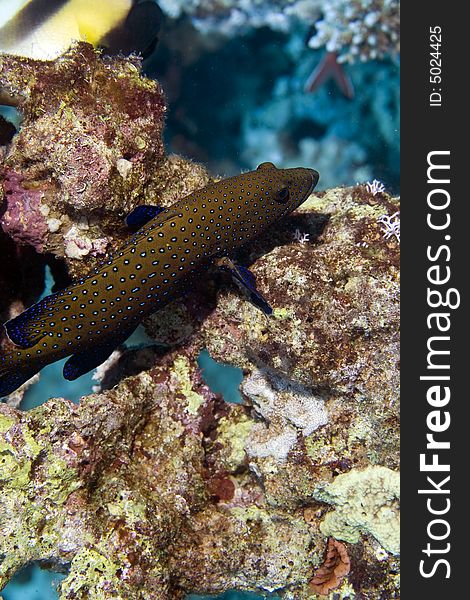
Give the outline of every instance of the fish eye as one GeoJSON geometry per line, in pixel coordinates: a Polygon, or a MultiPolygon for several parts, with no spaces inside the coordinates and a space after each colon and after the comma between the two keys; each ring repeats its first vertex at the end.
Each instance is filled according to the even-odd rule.
{"type": "Polygon", "coordinates": [[[282,204],[284,204],[288,202],[290,194],[289,192],[289,188],[287,187],[282,187],[276,194],[274,199],[278,202],[282,204]]]}

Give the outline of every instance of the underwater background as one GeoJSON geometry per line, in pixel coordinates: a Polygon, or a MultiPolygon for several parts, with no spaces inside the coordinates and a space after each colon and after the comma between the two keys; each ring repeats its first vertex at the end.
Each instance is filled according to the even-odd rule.
{"type": "MultiPolygon", "coordinates": [[[[270,161],[281,167],[305,166],[317,169],[321,175],[318,189],[378,179],[389,193],[399,193],[399,58],[393,43],[382,49],[373,28],[386,26],[390,2],[331,0],[292,1],[190,2],[166,0],[159,3],[165,16],[156,49],[144,63],[144,73],[162,83],[168,104],[165,134],[167,149],[205,164],[212,173],[225,177],[255,168],[260,162],[270,161]],[[312,92],[306,89],[313,73],[329,53],[339,60],[312,92]],[[351,82],[353,92],[346,96],[337,78],[343,76],[351,82]],[[357,20],[370,22],[370,31],[358,31],[357,20]],[[337,29],[328,35],[328,27],[337,29]]],[[[72,383],[62,379],[62,361],[43,369],[40,381],[28,390],[21,405],[25,411],[52,397],[64,396],[78,403],[80,396],[91,393],[94,383],[91,372],[72,383]]],[[[17,575],[1,593],[4,600],[45,600],[57,598],[55,586],[62,576],[32,565],[17,575]]],[[[241,370],[216,364],[204,351],[199,360],[206,382],[228,402],[241,402],[238,388],[241,378],[241,370]]],[[[253,600],[264,597],[249,593],[228,592],[217,598],[225,600],[253,600]]],[[[131,345],[146,344],[145,335],[139,330],[127,343],[131,345]]],[[[1,112],[19,127],[20,121],[8,107],[1,112]]],[[[49,294],[53,282],[49,272],[44,296],[49,294]]]]}

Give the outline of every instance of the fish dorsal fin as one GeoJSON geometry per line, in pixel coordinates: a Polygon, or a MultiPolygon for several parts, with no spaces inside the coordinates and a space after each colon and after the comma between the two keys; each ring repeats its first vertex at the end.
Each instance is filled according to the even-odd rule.
{"type": "MultiPolygon", "coordinates": [[[[156,211],[154,216],[148,220],[136,231],[115,251],[108,261],[105,261],[105,265],[112,263],[113,258],[126,255],[133,251],[132,248],[138,245],[145,238],[151,236],[153,231],[156,230],[172,219],[178,218],[182,212],[173,206],[159,210],[159,207],[153,207],[148,204],[148,208],[153,208],[156,211]]],[[[126,219],[126,223],[128,223],[128,217],[132,219],[133,210],[126,219]]],[[[131,228],[135,230],[135,225],[131,228]]],[[[147,208],[146,206],[142,208],[147,208]]]]}
{"type": "Polygon", "coordinates": [[[154,218],[164,210],[166,210],[162,207],[153,205],[140,205],[131,211],[127,216],[125,220],[127,226],[130,228],[135,230],[140,228],[146,224],[154,218]]]}

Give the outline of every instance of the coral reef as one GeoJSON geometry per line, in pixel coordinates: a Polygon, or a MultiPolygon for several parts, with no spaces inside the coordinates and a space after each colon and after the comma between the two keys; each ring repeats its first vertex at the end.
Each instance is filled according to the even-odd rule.
{"type": "Polygon", "coordinates": [[[295,44],[286,42],[286,54],[292,59],[292,70],[278,75],[272,94],[259,104],[243,114],[242,126],[243,144],[242,157],[250,167],[265,153],[275,162],[281,160],[286,164],[314,164],[322,174],[320,182],[321,189],[327,189],[341,184],[349,185],[379,177],[389,187],[398,183],[399,97],[398,71],[391,63],[354,65],[348,68],[356,89],[356,97],[352,102],[331,91],[330,87],[324,86],[314,94],[305,94],[303,84],[314,64],[315,56],[309,56],[299,43],[295,44]]]}
{"type": "MultiPolygon", "coordinates": [[[[188,593],[219,593],[231,588],[278,593],[287,600],[303,600],[325,592],[339,597],[398,598],[398,438],[399,248],[397,235],[384,236],[383,223],[394,223],[400,204],[382,190],[360,185],[313,194],[298,211],[239,253],[240,263],[252,266],[260,290],[275,310],[269,319],[240,295],[224,274],[207,272],[185,297],[145,320],[146,331],[159,345],[118,352],[98,370],[96,392],[76,404],[57,397],[26,413],[5,404],[0,405],[0,588],[23,566],[34,561],[68,572],[60,587],[60,599],[103,598],[176,600],[188,593]],[[203,347],[216,359],[242,368],[242,404],[227,404],[204,383],[196,361],[203,347]]],[[[7,314],[41,292],[43,261],[22,264],[31,248],[60,257],[73,274],[81,273],[123,237],[119,219],[131,206],[157,198],[166,204],[209,180],[204,168],[176,156],[164,156],[161,138],[164,104],[159,85],[140,77],[134,59],[104,59],[82,43],[53,64],[0,56],[0,80],[24,114],[24,125],[2,154],[5,197],[0,242],[11,254],[13,273],[2,272],[1,310],[7,314]],[[72,131],[100,158],[97,169],[83,170],[82,159],[64,163],[67,146],[82,156],[70,136],[72,131]],[[86,114],[69,80],[78,77],[86,114]],[[28,268],[37,271],[37,284],[24,283],[28,268]],[[134,92],[140,98],[138,107],[131,102],[134,92]]]]}
{"type": "Polygon", "coordinates": [[[166,365],[130,379],[114,390],[86,398],[77,406],[62,399],[50,400],[44,405],[27,413],[21,413],[3,405],[0,409],[0,481],[0,527],[2,531],[0,554],[4,557],[0,569],[3,582],[23,564],[33,560],[70,564],[70,572],[61,587],[61,598],[182,598],[184,591],[222,591],[228,587],[272,589],[306,581],[310,567],[310,546],[322,543],[319,532],[294,515],[249,501],[227,504],[234,494],[234,487],[226,484],[227,475],[215,477],[204,465],[204,438],[226,409],[199,379],[199,375],[181,355],[166,358],[166,365]]]}
{"type": "Polygon", "coordinates": [[[354,470],[348,473],[340,475],[325,489],[315,490],[314,497],[335,506],[336,510],[326,516],[321,526],[321,531],[326,535],[330,535],[355,544],[360,538],[360,534],[366,532],[371,534],[385,549],[393,554],[399,554],[399,473],[381,466],[372,466],[362,471],[354,470]]]}
{"type": "Polygon", "coordinates": [[[400,35],[399,0],[336,0],[323,3],[323,16],[315,24],[317,32],[309,39],[309,46],[313,48],[325,47],[328,52],[334,52],[339,54],[338,61],[349,62],[373,60],[388,54],[398,55],[400,51],[400,35]]]}
{"type": "Polygon", "coordinates": [[[208,182],[208,174],[200,167],[196,167],[179,157],[165,157],[162,139],[165,105],[163,93],[157,82],[140,76],[140,59],[103,57],[87,43],[79,43],[57,61],[41,61],[4,55],[0,55],[0,87],[5,90],[21,112],[23,119],[21,128],[8,147],[3,160],[2,175],[6,204],[1,221],[2,228],[18,243],[31,245],[39,252],[47,252],[66,259],[71,275],[80,275],[129,235],[121,220],[136,204],[172,201],[208,182]]]}
{"type": "Polygon", "coordinates": [[[289,600],[302,600],[332,589],[342,597],[361,592],[369,598],[398,597],[397,560],[396,470],[398,465],[398,243],[383,237],[377,216],[396,213],[397,202],[382,192],[373,195],[364,185],[313,196],[301,210],[246,251],[246,262],[252,262],[260,287],[273,305],[274,315],[270,320],[221,280],[198,290],[147,320],[147,330],[165,339],[172,351],[131,350],[109,362],[99,375],[119,386],[82,399],[79,406],[57,398],[26,414],[1,405],[0,520],[3,582],[27,562],[35,560],[70,569],[60,588],[61,598],[183,598],[185,593],[217,593],[231,588],[276,591],[289,600]],[[243,405],[227,405],[203,383],[197,365],[198,352],[205,344],[216,358],[244,368],[243,405]],[[309,233],[309,241],[301,243],[294,239],[294,229],[309,233]],[[122,380],[131,364],[133,373],[138,362],[146,371],[122,380]],[[367,509],[358,512],[359,503],[367,502],[367,509]]]}
{"type": "Polygon", "coordinates": [[[398,387],[396,356],[399,318],[399,248],[395,239],[384,240],[378,218],[382,215],[396,213],[397,203],[385,194],[372,195],[363,185],[352,188],[330,190],[324,194],[314,195],[290,218],[291,226],[281,237],[262,240],[250,248],[245,258],[250,264],[260,256],[263,243],[274,250],[255,262],[253,270],[274,310],[274,318],[268,321],[253,307],[237,295],[227,294],[219,299],[219,309],[204,321],[202,332],[203,342],[213,357],[247,369],[250,364],[318,390],[326,384],[340,393],[357,392],[393,403],[397,397],[398,387]],[[310,243],[297,243],[294,248],[288,243],[294,237],[295,229],[309,234],[310,243]],[[325,214],[329,216],[325,227],[325,214]],[[247,346],[251,355],[247,359],[247,346]]]}
{"type": "Polygon", "coordinates": [[[294,19],[306,19],[311,22],[320,14],[321,0],[245,0],[241,2],[230,0],[193,0],[189,1],[181,0],[160,0],[159,4],[164,12],[170,17],[178,18],[184,14],[189,15],[195,26],[204,33],[216,33],[228,36],[242,33],[254,28],[269,27],[278,30],[285,31],[289,29],[294,19]]]}
{"type": "Polygon", "coordinates": [[[349,185],[377,178],[384,182],[388,190],[399,190],[399,68],[390,58],[344,66],[355,87],[355,97],[351,101],[341,95],[334,84],[327,82],[314,93],[305,93],[304,87],[309,75],[322,58],[322,51],[310,49],[306,44],[307,27],[300,25],[286,34],[264,29],[241,37],[235,36],[212,48],[213,37],[202,35],[188,28],[187,23],[178,21],[172,28],[170,39],[189,39],[192,51],[189,55],[163,39],[158,54],[145,68],[161,80],[168,95],[170,108],[167,121],[167,138],[173,151],[190,156],[207,164],[214,173],[237,174],[240,168],[254,169],[262,160],[270,160],[276,164],[315,166],[321,173],[319,190],[341,185],[349,185]],[[210,95],[211,103],[204,101],[210,95]],[[252,67],[256,55],[256,68],[252,67]]]}

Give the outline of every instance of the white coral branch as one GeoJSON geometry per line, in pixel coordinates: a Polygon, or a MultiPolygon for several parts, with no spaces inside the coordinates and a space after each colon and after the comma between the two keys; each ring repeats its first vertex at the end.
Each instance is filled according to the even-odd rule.
{"type": "Polygon", "coordinates": [[[394,236],[399,244],[400,242],[400,212],[396,212],[390,216],[385,214],[378,218],[378,223],[382,225],[382,230],[384,239],[389,239],[394,236]]]}
{"type": "Polygon", "coordinates": [[[385,191],[385,187],[383,183],[382,183],[378,180],[375,179],[371,182],[367,181],[366,184],[367,190],[375,196],[376,194],[381,193],[385,191]]]}
{"type": "Polygon", "coordinates": [[[311,235],[307,233],[303,233],[297,228],[294,233],[293,236],[294,240],[295,240],[302,244],[308,242],[309,240],[309,235],[311,235]]]}

